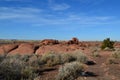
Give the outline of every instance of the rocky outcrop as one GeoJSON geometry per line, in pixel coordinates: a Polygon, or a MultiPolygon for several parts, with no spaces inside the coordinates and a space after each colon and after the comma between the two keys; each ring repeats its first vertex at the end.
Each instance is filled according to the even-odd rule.
{"type": "Polygon", "coordinates": [[[51,52],[60,53],[70,53],[68,52],[74,51],[81,48],[78,47],[80,46],[75,44],[71,45],[66,45],[58,44],[56,45],[48,45],[39,47],[39,48],[36,52],[36,54],[40,54],[40,55],[51,52]]]}
{"type": "Polygon", "coordinates": [[[59,41],[58,40],[48,39],[44,39],[46,40],[42,40],[40,44],[43,45],[50,45],[59,44],[59,41]]]}
{"type": "Polygon", "coordinates": [[[4,55],[5,53],[4,49],[2,48],[4,47],[0,47],[0,55],[4,55]]]}
{"type": "Polygon", "coordinates": [[[72,38],[72,40],[70,40],[66,43],[69,44],[79,44],[79,40],[76,38],[72,38]]]}
{"type": "Polygon", "coordinates": [[[29,43],[24,43],[20,44],[18,48],[10,52],[9,55],[14,54],[18,54],[22,55],[23,53],[23,55],[28,54],[34,54],[34,45],[29,43]]]}
{"type": "Polygon", "coordinates": [[[13,50],[18,48],[18,45],[14,44],[9,44],[5,45],[2,45],[0,48],[0,54],[6,53],[4,54],[6,54],[12,51],[13,50]]]}

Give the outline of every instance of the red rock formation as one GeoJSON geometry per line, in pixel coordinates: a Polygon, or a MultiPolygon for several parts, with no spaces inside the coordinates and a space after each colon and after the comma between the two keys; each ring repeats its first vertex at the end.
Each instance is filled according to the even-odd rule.
{"type": "Polygon", "coordinates": [[[76,38],[72,38],[72,40],[70,40],[66,43],[69,44],[79,44],[79,40],[76,38]]]}
{"type": "Polygon", "coordinates": [[[36,52],[36,54],[40,54],[41,55],[49,52],[62,53],[66,53],[77,50],[78,48],[79,50],[79,45],[74,44],[70,45],[66,45],[59,44],[55,45],[48,45],[39,47],[39,48],[36,52]]]}
{"type": "Polygon", "coordinates": [[[18,45],[14,44],[8,44],[6,45],[2,45],[0,48],[0,54],[6,53],[4,54],[6,54],[15,49],[18,48],[18,45]]]}
{"type": "Polygon", "coordinates": [[[40,44],[43,45],[50,45],[59,44],[59,41],[58,40],[48,39],[44,39],[46,40],[42,40],[40,44]]]}
{"type": "Polygon", "coordinates": [[[3,46],[5,50],[7,53],[10,52],[10,51],[15,49],[18,48],[18,45],[14,44],[8,44],[10,45],[5,45],[3,46]]]}
{"type": "Polygon", "coordinates": [[[4,55],[5,51],[4,51],[3,47],[0,47],[0,55],[4,55]]]}
{"type": "Polygon", "coordinates": [[[21,44],[20,44],[18,48],[10,52],[9,55],[14,54],[22,54],[20,55],[24,54],[22,55],[27,54],[34,54],[34,45],[32,44],[27,43],[23,43],[21,44]]]}

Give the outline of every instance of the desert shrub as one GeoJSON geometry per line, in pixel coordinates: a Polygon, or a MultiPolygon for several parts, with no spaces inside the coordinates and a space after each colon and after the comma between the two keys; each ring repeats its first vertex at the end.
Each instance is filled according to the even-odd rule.
{"type": "Polygon", "coordinates": [[[84,71],[84,65],[82,63],[76,62],[72,62],[70,63],[66,63],[63,67],[62,65],[59,69],[59,72],[56,78],[56,80],[75,80],[75,79],[80,73],[84,71]]]}
{"type": "Polygon", "coordinates": [[[61,63],[65,63],[75,61],[75,57],[70,54],[61,54],[61,63]]]}
{"type": "Polygon", "coordinates": [[[0,62],[2,62],[5,58],[5,56],[4,55],[0,55],[0,62]]]}
{"type": "Polygon", "coordinates": [[[91,49],[92,55],[90,56],[95,57],[100,57],[100,53],[99,55],[101,49],[98,47],[91,47],[91,49]]]}
{"type": "Polygon", "coordinates": [[[41,59],[41,61],[45,63],[47,66],[51,66],[56,65],[61,63],[61,59],[60,61],[61,57],[59,54],[53,53],[49,52],[51,53],[44,54],[41,59]]]}
{"type": "Polygon", "coordinates": [[[120,48],[115,48],[115,51],[120,51],[120,48]]]}
{"type": "Polygon", "coordinates": [[[25,68],[21,70],[22,79],[32,80],[38,76],[40,74],[36,73],[36,70],[32,67],[29,66],[25,67],[25,68]]]}
{"type": "Polygon", "coordinates": [[[20,59],[25,62],[29,61],[29,58],[34,55],[22,55],[21,54],[20,59]]]}
{"type": "Polygon", "coordinates": [[[44,64],[43,63],[41,60],[41,56],[33,55],[29,58],[28,64],[29,62],[29,65],[36,67],[38,67],[44,64]]]}
{"type": "Polygon", "coordinates": [[[100,57],[100,54],[97,52],[95,52],[91,54],[93,55],[91,56],[96,57],[100,57]]]}
{"type": "Polygon", "coordinates": [[[116,58],[120,59],[120,51],[118,49],[116,52],[115,50],[112,54],[112,57],[115,58],[116,58]]]}
{"type": "Polygon", "coordinates": [[[21,70],[24,65],[23,62],[19,61],[20,60],[8,59],[4,59],[0,64],[0,70],[1,68],[0,73],[2,76],[3,80],[14,80],[19,79],[20,80],[21,76],[22,78],[21,74],[21,70]]]}
{"type": "Polygon", "coordinates": [[[108,38],[103,40],[101,48],[102,50],[106,48],[113,49],[114,48],[113,44],[114,46],[114,42],[109,39],[111,38],[108,38]]]}
{"type": "Polygon", "coordinates": [[[86,55],[80,51],[76,50],[78,51],[71,52],[73,53],[63,54],[61,56],[61,61],[64,63],[68,62],[77,61],[82,63],[86,63],[87,61],[88,60],[86,55]]]}
{"type": "Polygon", "coordinates": [[[117,50],[113,52],[109,58],[107,60],[107,64],[118,64],[120,60],[120,50],[118,48],[117,50]]]}
{"type": "Polygon", "coordinates": [[[0,66],[0,79],[5,80],[34,80],[35,77],[37,77],[39,73],[35,72],[37,71],[37,68],[29,64],[29,61],[26,62],[26,60],[22,59],[24,57],[19,55],[15,55],[13,56],[8,56],[3,60],[1,61],[0,66]]]}
{"type": "Polygon", "coordinates": [[[77,51],[73,52],[68,54],[69,53],[64,54],[66,53],[62,54],[60,54],[52,53],[52,52],[42,55],[41,59],[41,63],[42,62],[48,66],[53,66],[59,64],[63,64],[68,62],[77,61],[82,63],[86,63],[87,62],[87,58],[86,55],[79,51],[77,51]]]}
{"type": "Polygon", "coordinates": [[[116,64],[116,60],[115,59],[110,57],[109,59],[108,57],[106,64],[116,64]]]}
{"type": "Polygon", "coordinates": [[[88,60],[86,55],[80,51],[76,51],[71,54],[75,59],[75,61],[81,62],[82,63],[86,63],[88,60]]]}
{"type": "Polygon", "coordinates": [[[90,47],[90,49],[92,53],[98,52],[102,49],[100,47],[96,46],[94,47],[90,47]]]}

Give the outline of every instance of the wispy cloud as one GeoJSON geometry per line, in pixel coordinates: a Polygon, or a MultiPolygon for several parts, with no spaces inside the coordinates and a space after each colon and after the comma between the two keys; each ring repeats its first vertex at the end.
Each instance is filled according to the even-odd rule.
{"type": "Polygon", "coordinates": [[[65,10],[70,8],[70,5],[69,5],[65,3],[59,3],[59,4],[55,2],[57,1],[54,0],[48,0],[48,4],[51,9],[56,11],[60,11],[65,10]]]}
{"type": "Polygon", "coordinates": [[[27,24],[28,23],[34,26],[49,25],[54,25],[69,24],[67,25],[75,24],[73,25],[78,24],[85,24],[83,25],[88,24],[111,24],[111,22],[117,22],[114,16],[91,16],[93,15],[89,16],[91,15],[87,16],[88,15],[84,16],[83,16],[75,14],[73,15],[74,14],[70,14],[64,13],[67,15],[65,15],[61,17],[62,16],[57,16],[54,14],[50,14],[45,10],[40,9],[36,8],[22,7],[17,8],[11,7],[12,8],[8,7],[0,7],[0,21],[5,20],[9,20],[13,22],[18,22],[27,24]]]}
{"type": "Polygon", "coordinates": [[[51,5],[50,9],[51,7],[51,9],[56,11],[61,10],[65,10],[71,7],[67,4],[63,3],[61,4],[55,4],[51,5]]]}
{"type": "Polygon", "coordinates": [[[39,13],[43,10],[35,8],[31,8],[25,7],[27,8],[19,7],[18,8],[10,7],[12,8],[8,7],[0,7],[0,19],[7,19],[20,18],[27,18],[35,16],[35,14],[39,13]],[[33,16],[33,14],[34,14],[34,15],[33,16]]]}

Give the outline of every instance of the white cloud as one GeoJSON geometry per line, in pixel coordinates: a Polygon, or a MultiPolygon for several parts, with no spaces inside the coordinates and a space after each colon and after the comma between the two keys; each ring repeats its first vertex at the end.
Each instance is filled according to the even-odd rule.
{"type": "Polygon", "coordinates": [[[69,5],[65,3],[58,3],[60,4],[56,3],[58,1],[52,0],[48,0],[48,4],[51,9],[56,11],[60,11],[65,10],[70,8],[70,5],[69,5]]]}
{"type": "Polygon", "coordinates": [[[0,19],[6,19],[19,18],[27,18],[35,16],[35,14],[42,12],[42,10],[41,9],[33,8],[27,8],[29,7],[23,8],[18,8],[10,7],[12,8],[6,7],[0,7],[0,19]],[[33,16],[33,14],[34,14],[34,15],[33,16]]]}
{"type": "Polygon", "coordinates": [[[85,24],[83,25],[88,24],[111,24],[113,22],[117,22],[114,16],[91,16],[93,15],[89,16],[91,15],[87,16],[86,14],[86,16],[74,14],[73,16],[73,14],[63,13],[66,15],[62,16],[59,16],[63,14],[58,15],[54,14],[50,14],[48,11],[36,8],[32,8],[26,7],[27,8],[23,7],[25,8],[21,7],[17,8],[11,7],[13,8],[7,7],[0,7],[0,21],[7,20],[9,20],[13,22],[25,23],[26,24],[28,23],[34,26],[49,25],[54,25],[69,24],[67,25],[75,24],[73,25],[80,24],[85,24]]]}
{"type": "Polygon", "coordinates": [[[50,9],[51,7],[51,9],[56,11],[59,10],[65,10],[71,7],[67,4],[63,3],[64,4],[55,4],[51,5],[50,9]]]}

